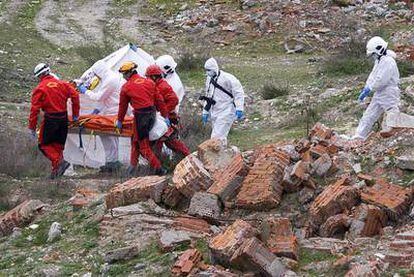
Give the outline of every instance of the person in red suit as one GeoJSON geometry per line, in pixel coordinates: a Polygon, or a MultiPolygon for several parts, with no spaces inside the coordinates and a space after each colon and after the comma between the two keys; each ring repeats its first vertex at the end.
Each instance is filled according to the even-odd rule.
{"type": "Polygon", "coordinates": [[[149,137],[149,133],[155,123],[156,117],[156,110],[158,109],[164,113],[166,105],[162,102],[162,98],[158,96],[154,82],[139,75],[136,70],[137,66],[135,63],[129,61],[122,64],[119,71],[127,81],[121,89],[118,113],[117,119],[114,126],[118,129],[122,129],[122,122],[126,114],[129,103],[132,106],[134,115],[134,133],[131,144],[131,150],[130,165],[127,171],[127,175],[133,175],[138,163],[139,154],[141,154],[149,163],[152,168],[155,169],[155,174],[159,175],[163,175],[167,173],[166,169],[162,167],[160,161],[153,152],[150,145],[149,137]]]}
{"type": "Polygon", "coordinates": [[[68,126],[67,103],[69,98],[72,103],[72,114],[74,122],[78,120],[80,106],[79,95],[75,88],[67,82],[57,79],[54,75],[50,73],[50,67],[43,63],[39,63],[34,70],[34,74],[40,81],[32,93],[29,121],[29,131],[32,138],[36,139],[36,131],[38,116],[41,110],[45,113],[41,123],[38,141],[41,152],[51,161],[52,167],[51,179],[62,176],[70,164],[63,159],[63,153],[68,131],[68,126]]]}
{"type": "Polygon", "coordinates": [[[175,127],[171,127],[171,123],[175,124],[171,118],[176,119],[177,117],[175,111],[176,107],[179,103],[179,100],[176,94],[170,85],[166,82],[162,76],[163,73],[160,67],[154,64],[149,66],[146,70],[146,77],[154,81],[158,94],[161,95],[165,104],[165,111],[160,111],[162,116],[165,118],[169,127],[174,129],[175,132],[173,133],[166,139],[162,138],[156,142],[156,146],[157,152],[160,153],[162,148],[163,142],[169,148],[175,152],[180,154],[184,156],[184,157],[190,154],[188,147],[182,142],[178,138],[175,127]]]}

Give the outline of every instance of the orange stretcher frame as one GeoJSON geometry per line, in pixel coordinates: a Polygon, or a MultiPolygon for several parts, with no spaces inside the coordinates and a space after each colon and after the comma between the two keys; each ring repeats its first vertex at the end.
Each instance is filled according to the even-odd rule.
{"type": "Polygon", "coordinates": [[[78,122],[74,123],[71,117],[70,119],[69,128],[69,133],[78,133],[80,128],[82,128],[82,132],[86,134],[109,135],[113,136],[132,137],[133,135],[133,117],[126,116],[123,122],[121,132],[117,129],[116,129],[114,124],[117,118],[116,114],[113,116],[93,115],[84,115],[80,116],[78,122]]]}

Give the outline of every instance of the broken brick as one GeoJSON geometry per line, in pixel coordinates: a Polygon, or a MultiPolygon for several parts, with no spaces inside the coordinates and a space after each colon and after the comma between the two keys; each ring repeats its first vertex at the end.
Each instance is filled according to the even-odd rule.
{"type": "Polygon", "coordinates": [[[259,274],[263,276],[282,276],[286,269],[284,265],[278,260],[279,259],[263,245],[262,242],[255,237],[252,237],[247,240],[236,250],[231,259],[231,264],[235,267],[245,271],[252,271],[259,274]]]}
{"type": "Polygon", "coordinates": [[[187,200],[184,195],[181,194],[175,186],[171,185],[166,185],[162,194],[162,203],[169,207],[174,208],[178,206],[187,200]]]}
{"type": "Polygon", "coordinates": [[[188,245],[191,243],[191,239],[187,232],[183,231],[169,230],[164,230],[160,235],[159,239],[159,243],[161,247],[164,251],[170,251],[178,246],[183,245],[188,245]]]}
{"type": "Polygon", "coordinates": [[[217,220],[220,216],[221,210],[220,203],[218,199],[217,195],[205,192],[196,192],[191,199],[190,205],[188,209],[188,214],[199,217],[209,220],[217,220]]]}
{"type": "Polygon", "coordinates": [[[210,174],[204,167],[202,163],[198,158],[193,155],[190,155],[186,157],[176,166],[172,180],[177,189],[184,195],[189,198],[193,196],[195,192],[200,191],[206,191],[210,187],[212,183],[212,179],[210,174]]]}
{"type": "Polygon", "coordinates": [[[338,214],[328,218],[325,222],[320,228],[319,232],[320,236],[325,237],[344,238],[342,237],[346,234],[344,233],[349,229],[351,222],[350,217],[345,214],[338,214]]]}
{"type": "Polygon", "coordinates": [[[313,140],[319,140],[317,141],[323,140],[327,140],[331,138],[333,134],[333,131],[324,125],[318,122],[313,127],[310,132],[310,138],[313,140]]]}
{"type": "Polygon", "coordinates": [[[328,154],[324,154],[318,158],[312,165],[312,173],[317,175],[317,176],[321,177],[326,175],[330,169],[332,165],[332,161],[329,155],[328,154]]]}
{"type": "Polygon", "coordinates": [[[414,228],[410,230],[401,233],[396,234],[394,240],[389,243],[389,247],[386,249],[388,250],[385,254],[385,261],[391,264],[392,266],[402,268],[410,268],[412,263],[414,260],[414,228]]]}
{"type": "Polygon", "coordinates": [[[167,184],[167,178],[158,176],[147,176],[143,177],[133,178],[121,184],[116,185],[110,189],[105,198],[106,205],[107,209],[111,209],[116,207],[129,205],[132,204],[150,199],[154,200],[156,203],[160,203],[162,195],[164,189],[167,184]]]}
{"type": "Polygon", "coordinates": [[[174,229],[183,230],[195,233],[201,233],[208,234],[211,232],[210,225],[208,222],[203,219],[193,217],[189,216],[181,216],[183,217],[178,217],[174,219],[173,225],[172,225],[174,229]]]}
{"type": "Polygon", "coordinates": [[[247,170],[242,156],[239,154],[234,157],[229,165],[220,173],[221,175],[213,184],[208,190],[208,192],[217,195],[223,203],[236,195],[239,189],[247,170]]]}
{"type": "Polygon", "coordinates": [[[308,140],[304,138],[302,139],[297,143],[296,148],[295,148],[298,153],[302,154],[309,150],[311,146],[311,142],[308,140]]]}
{"type": "Polygon", "coordinates": [[[45,205],[44,203],[38,200],[27,200],[22,203],[11,210],[1,215],[0,216],[0,237],[8,235],[12,233],[14,227],[23,227],[31,223],[34,218],[42,212],[45,205]]]}
{"type": "Polygon", "coordinates": [[[68,203],[75,209],[79,209],[89,205],[94,202],[98,200],[99,196],[99,194],[97,191],[89,189],[90,188],[78,188],[75,193],[75,195],[68,200],[68,203]]]}
{"type": "Polygon", "coordinates": [[[362,173],[358,173],[357,176],[359,180],[365,181],[365,183],[369,186],[370,186],[374,185],[376,181],[375,178],[370,175],[362,173]]]}
{"type": "Polygon", "coordinates": [[[381,270],[379,265],[378,262],[374,261],[370,261],[369,263],[365,264],[361,264],[357,263],[352,265],[350,269],[345,275],[345,277],[377,277],[381,276],[381,270]]]}
{"type": "Polygon", "coordinates": [[[190,274],[198,265],[202,258],[202,254],[196,249],[188,249],[179,257],[177,261],[174,265],[171,271],[174,276],[186,276],[190,274]]]}
{"type": "Polygon", "coordinates": [[[283,190],[283,186],[282,184],[284,171],[290,160],[289,156],[284,152],[273,147],[265,147],[259,151],[260,153],[256,159],[253,166],[244,180],[241,186],[241,188],[236,198],[236,205],[240,208],[247,209],[260,210],[274,208],[280,203],[283,190]]]}
{"type": "Polygon", "coordinates": [[[379,208],[375,206],[371,205],[362,204],[357,207],[352,217],[352,220],[349,232],[351,236],[356,237],[368,237],[380,234],[382,231],[382,227],[386,226],[387,220],[387,215],[379,208]]]}
{"type": "Polygon", "coordinates": [[[334,238],[317,237],[313,237],[311,238],[305,239],[300,241],[300,245],[301,249],[303,249],[316,252],[331,253],[344,253],[349,250],[350,246],[350,242],[346,240],[342,240],[334,238]]]}
{"type": "Polygon", "coordinates": [[[343,211],[351,209],[354,206],[359,202],[359,194],[357,189],[353,186],[349,186],[350,181],[347,177],[343,177],[333,184],[328,186],[319,196],[315,199],[310,208],[310,217],[313,227],[319,228],[319,226],[325,222],[329,217],[343,212],[343,211]]]}
{"type": "Polygon", "coordinates": [[[309,171],[310,167],[308,162],[300,161],[298,161],[295,165],[286,167],[285,170],[282,185],[283,183],[284,190],[287,192],[294,192],[299,191],[304,180],[307,180],[309,177],[309,171]]]}
{"type": "Polygon", "coordinates": [[[310,148],[310,152],[311,156],[313,159],[317,159],[325,154],[329,154],[328,153],[327,147],[324,146],[320,144],[316,144],[318,145],[315,145],[310,148]]]}
{"type": "Polygon", "coordinates": [[[213,238],[209,243],[209,247],[211,251],[213,261],[221,264],[227,267],[230,263],[230,260],[236,250],[240,247],[243,242],[252,237],[257,235],[258,233],[256,229],[246,222],[242,220],[236,220],[233,224],[229,226],[226,230],[213,238]]]}
{"type": "Polygon", "coordinates": [[[262,236],[263,240],[272,253],[278,256],[290,258],[296,260],[298,259],[298,243],[296,237],[294,235],[290,221],[288,218],[266,218],[262,224],[262,236]]]}
{"type": "Polygon", "coordinates": [[[390,184],[380,178],[373,187],[367,187],[362,191],[361,196],[362,201],[369,204],[372,204],[385,209],[390,219],[395,220],[401,216],[409,210],[410,204],[412,200],[412,193],[409,188],[404,188],[397,185],[390,184]]]}

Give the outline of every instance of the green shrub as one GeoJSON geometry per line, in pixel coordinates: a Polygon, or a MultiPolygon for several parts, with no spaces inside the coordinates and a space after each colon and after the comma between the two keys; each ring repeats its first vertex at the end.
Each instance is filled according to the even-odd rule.
{"type": "Polygon", "coordinates": [[[410,61],[399,61],[397,62],[400,74],[400,77],[407,77],[411,75],[414,75],[414,62],[410,61]]]}
{"type": "Polygon", "coordinates": [[[264,100],[274,99],[279,97],[288,95],[290,90],[288,85],[283,85],[272,83],[269,83],[265,84],[260,92],[261,95],[264,100]]]}
{"type": "Polygon", "coordinates": [[[204,65],[205,61],[209,58],[207,54],[200,52],[187,50],[182,54],[181,54],[177,62],[178,64],[178,71],[190,71],[203,70],[204,65]]]}

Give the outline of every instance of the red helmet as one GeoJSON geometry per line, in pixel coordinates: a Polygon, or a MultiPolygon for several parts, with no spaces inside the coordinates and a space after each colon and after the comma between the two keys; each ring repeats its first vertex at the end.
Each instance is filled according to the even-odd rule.
{"type": "Polygon", "coordinates": [[[163,73],[161,69],[158,65],[152,64],[154,65],[150,65],[146,70],[146,73],[144,74],[148,77],[151,76],[155,76],[160,75],[160,77],[163,73]]]}

